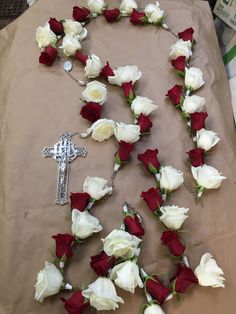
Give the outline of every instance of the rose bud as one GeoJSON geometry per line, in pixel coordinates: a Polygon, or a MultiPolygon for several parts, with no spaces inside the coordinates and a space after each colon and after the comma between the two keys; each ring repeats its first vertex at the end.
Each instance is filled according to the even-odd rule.
{"type": "Polygon", "coordinates": [[[100,76],[104,77],[106,80],[108,77],[109,76],[114,76],[114,73],[108,62],[107,63],[102,69],[100,73],[100,76]]]}
{"type": "Polygon", "coordinates": [[[107,9],[103,11],[103,14],[107,22],[111,23],[114,22],[118,20],[120,15],[120,10],[117,8],[113,8],[115,9],[107,9]]]}
{"type": "Polygon", "coordinates": [[[141,193],[141,197],[142,197],[149,207],[149,209],[153,212],[157,211],[163,204],[163,202],[161,194],[159,189],[157,188],[150,188],[148,191],[144,192],[141,193]]]}
{"type": "Polygon", "coordinates": [[[71,201],[71,210],[76,209],[80,211],[84,211],[88,206],[89,202],[91,198],[91,196],[87,193],[71,193],[70,197],[71,201]]]}
{"type": "Polygon", "coordinates": [[[84,54],[82,54],[78,49],[75,55],[75,58],[79,61],[84,65],[86,65],[86,62],[88,58],[88,55],[84,54]]]}
{"type": "Polygon", "coordinates": [[[65,304],[65,308],[68,313],[69,314],[81,314],[83,309],[88,306],[89,306],[89,302],[86,302],[85,297],[84,298],[81,291],[75,291],[69,299],[66,299],[62,297],[60,298],[63,303],[65,304]]]}
{"type": "Polygon", "coordinates": [[[146,14],[143,12],[138,12],[138,11],[134,9],[132,12],[131,16],[130,17],[130,22],[133,24],[140,24],[142,25],[146,23],[147,17],[146,19],[146,14]]]}
{"type": "Polygon", "coordinates": [[[137,123],[136,124],[140,126],[140,132],[142,133],[146,133],[150,131],[150,129],[153,125],[151,121],[148,116],[144,116],[146,115],[141,114],[138,119],[137,123]]]}
{"type": "Polygon", "coordinates": [[[174,87],[169,90],[168,91],[166,95],[167,96],[169,97],[174,105],[179,105],[181,101],[181,97],[183,92],[183,87],[180,85],[175,85],[174,87]]]}
{"type": "Polygon", "coordinates": [[[127,162],[130,156],[130,154],[134,149],[134,144],[130,143],[127,143],[123,141],[120,141],[119,143],[118,141],[119,147],[118,151],[115,156],[118,159],[119,163],[119,164],[123,162],[127,162]]]}
{"type": "Polygon", "coordinates": [[[54,18],[50,18],[49,22],[48,22],[50,26],[50,29],[57,35],[62,35],[64,34],[64,30],[62,22],[57,20],[54,18]]]}
{"type": "Polygon", "coordinates": [[[160,168],[160,163],[157,157],[158,151],[157,149],[152,150],[148,149],[142,154],[138,154],[138,160],[142,161],[147,170],[154,174],[156,174],[157,173],[159,168],[160,168]]]}
{"type": "Polygon", "coordinates": [[[133,87],[133,82],[131,81],[129,82],[125,82],[121,84],[123,85],[121,85],[123,89],[124,93],[124,95],[128,100],[129,102],[133,102],[132,101],[135,97],[135,95],[133,87]]]}
{"type": "Polygon", "coordinates": [[[180,56],[176,59],[171,61],[173,67],[178,71],[183,72],[185,71],[186,63],[186,57],[184,56],[180,56]]]}
{"type": "Polygon", "coordinates": [[[109,270],[114,267],[116,260],[117,259],[113,256],[109,256],[103,251],[100,252],[100,253],[94,256],[91,256],[91,259],[90,264],[94,271],[98,276],[107,276],[109,270]]]}
{"type": "Polygon", "coordinates": [[[75,6],[73,8],[73,19],[76,21],[80,22],[84,22],[88,20],[90,14],[90,10],[85,7],[81,7],[75,6]]]}
{"type": "Polygon", "coordinates": [[[179,32],[178,35],[179,38],[184,40],[185,41],[189,41],[187,40],[193,41],[193,35],[194,31],[192,27],[191,27],[187,29],[186,28],[183,32],[179,32]]]}
{"type": "Polygon", "coordinates": [[[152,277],[149,276],[147,280],[145,282],[145,286],[147,291],[151,296],[154,300],[155,300],[161,305],[162,305],[167,296],[171,293],[171,290],[164,285],[159,279],[157,275],[153,275],[152,277]]]}
{"type": "Polygon", "coordinates": [[[67,258],[73,257],[72,244],[74,240],[74,236],[73,236],[69,234],[58,234],[51,237],[56,241],[56,255],[58,258],[62,258],[64,256],[67,258]]]}
{"type": "Polygon", "coordinates": [[[89,121],[93,123],[100,119],[101,115],[102,106],[96,103],[90,102],[88,103],[82,107],[80,113],[83,118],[88,120],[89,121]]]}
{"type": "Polygon", "coordinates": [[[39,58],[39,63],[49,66],[53,66],[52,65],[56,59],[58,54],[57,49],[51,46],[47,46],[41,53],[40,57],[39,58]]]}
{"type": "Polygon", "coordinates": [[[124,223],[126,228],[125,228],[127,232],[138,237],[140,237],[144,236],[145,232],[144,228],[142,227],[142,223],[141,223],[139,218],[137,214],[134,213],[132,216],[128,214],[124,219],[124,223]]]}
{"type": "Polygon", "coordinates": [[[191,128],[195,131],[197,131],[203,128],[205,128],[205,119],[206,119],[208,115],[207,112],[195,112],[190,114],[190,122],[191,128]]]}
{"type": "Polygon", "coordinates": [[[193,149],[186,153],[190,156],[189,157],[191,165],[195,167],[202,166],[204,163],[205,165],[204,158],[204,149],[199,148],[193,149]]]}
{"type": "Polygon", "coordinates": [[[177,271],[173,280],[174,282],[174,287],[176,292],[180,294],[183,294],[192,284],[196,285],[198,284],[198,280],[191,268],[185,266],[180,264],[175,265],[177,266],[177,271]]]}
{"type": "Polygon", "coordinates": [[[163,246],[164,245],[168,246],[169,250],[171,251],[172,255],[177,257],[182,256],[185,250],[185,246],[180,242],[177,232],[168,230],[163,232],[161,238],[163,246]]]}

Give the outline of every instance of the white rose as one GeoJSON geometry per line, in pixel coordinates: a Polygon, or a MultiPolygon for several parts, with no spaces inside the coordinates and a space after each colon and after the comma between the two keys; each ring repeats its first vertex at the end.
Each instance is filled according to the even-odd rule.
{"type": "Polygon", "coordinates": [[[203,110],[205,103],[205,98],[194,95],[192,96],[185,96],[185,98],[182,106],[182,110],[187,113],[190,114],[195,112],[199,112],[203,111],[203,110]]]}
{"type": "Polygon", "coordinates": [[[147,307],[144,311],[144,314],[165,314],[165,313],[162,309],[158,304],[151,304],[151,305],[147,307]]]}
{"type": "Polygon", "coordinates": [[[122,14],[124,15],[128,15],[132,13],[133,9],[137,9],[138,7],[138,6],[135,0],[124,0],[121,2],[120,9],[122,14]]]}
{"type": "Polygon", "coordinates": [[[196,136],[197,147],[200,148],[204,149],[206,151],[210,150],[213,147],[220,141],[220,139],[215,132],[207,130],[203,128],[201,130],[197,131],[196,136]]]}
{"type": "Polygon", "coordinates": [[[118,230],[114,229],[105,239],[102,239],[103,244],[103,248],[107,255],[110,256],[114,255],[116,258],[121,257],[125,259],[129,259],[133,257],[138,251],[138,247],[142,240],[135,236],[128,233],[128,232],[122,230],[118,230]]]}
{"type": "Polygon", "coordinates": [[[101,104],[104,104],[107,99],[107,92],[106,85],[97,81],[93,81],[89,83],[88,83],[85,90],[83,91],[82,95],[84,100],[88,102],[93,102],[101,104]]]}
{"type": "Polygon", "coordinates": [[[183,184],[184,180],[183,176],[183,172],[174,168],[171,166],[164,166],[166,167],[161,167],[160,172],[160,187],[163,189],[170,191],[176,190],[179,186],[183,184]]]}
{"type": "Polygon", "coordinates": [[[190,40],[186,41],[185,42],[182,38],[175,43],[175,44],[171,46],[171,51],[169,55],[170,59],[173,59],[171,60],[178,58],[180,56],[184,56],[188,59],[192,54],[192,49],[191,51],[192,44],[190,40]]]}
{"type": "Polygon", "coordinates": [[[187,88],[188,89],[194,91],[198,89],[203,85],[204,85],[203,74],[201,70],[197,68],[193,67],[189,68],[185,68],[185,85],[187,88]]]}
{"type": "Polygon", "coordinates": [[[160,210],[162,214],[159,219],[164,223],[167,228],[172,229],[178,230],[182,225],[188,216],[187,214],[189,210],[188,208],[184,208],[173,205],[174,206],[162,206],[160,209],[160,210]]]}
{"type": "Polygon", "coordinates": [[[139,268],[135,262],[130,261],[126,261],[122,263],[115,266],[112,270],[110,274],[110,278],[114,281],[116,285],[123,289],[132,293],[136,292],[135,291],[135,288],[138,286],[143,289],[143,283],[140,277],[139,272],[139,268]]]}
{"type": "Polygon", "coordinates": [[[123,83],[132,81],[133,85],[141,77],[142,73],[141,73],[136,65],[132,66],[129,66],[119,67],[112,72],[114,72],[114,76],[108,76],[108,79],[109,83],[121,86],[122,84],[123,83]]]}
{"type": "Polygon", "coordinates": [[[148,19],[148,22],[151,23],[156,24],[161,22],[163,18],[164,14],[164,10],[161,10],[160,7],[159,3],[157,0],[156,4],[150,4],[146,5],[145,9],[144,11],[148,19]]]}
{"type": "Polygon", "coordinates": [[[211,254],[207,253],[205,253],[201,258],[201,260],[199,266],[195,269],[194,273],[198,279],[199,285],[204,286],[210,286],[214,288],[221,287],[225,287],[224,282],[225,278],[222,276],[224,275],[223,270],[219,267],[218,266],[215,260],[213,259],[211,254]]]}
{"type": "Polygon", "coordinates": [[[99,277],[96,281],[89,285],[88,288],[83,291],[82,290],[82,295],[90,300],[90,304],[99,311],[102,310],[114,310],[119,307],[118,302],[123,303],[124,303],[123,299],[121,297],[117,296],[116,290],[114,285],[110,279],[103,277],[99,277]]]}
{"type": "Polygon", "coordinates": [[[78,22],[71,19],[67,19],[63,21],[63,26],[65,35],[70,35],[74,37],[76,37],[80,40],[82,40],[86,38],[87,36],[87,29],[83,28],[82,24],[78,22]]]}
{"type": "Polygon", "coordinates": [[[91,12],[94,13],[101,14],[102,12],[105,8],[105,4],[104,0],[88,0],[88,3],[87,4],[91,12]]]}
{"type": "Polygon", "coordinates": [[[105,119],[100,119],[98,120],[94,123],[92,125],[87,131],[88,134],[92,133],[92,138],[97,141],[101,142],[108,139],[113,135],[114,135],[115,124],[113,120],[106,119],[104,118],[105,119]]]}
{"type": "Polygon", "coordinates": [[[90,236],[91,234],[99,232],[102,230],[102,226],[99,224],[99,220],[95,217],[93,216],[87,211],[82,212],[76,209],[72,209],[72,225],[71,229],[73,234],[79,238],[84,239],[90,236]]]}
{"type": "Polygon", "coordinates": [[[63,280],[63,278],[60,272],[54,264],[51,264],[47,262],[45,262],[45,268],[38,273],[37,278],[37,282],[35,286],[35,300],[42,302],[46,297],[57,294],[60,290],[63,280]]]}
{"type": "Polygon", "coordinates": [[[153,111],[157,109],[159,107],[156,105],[154,105],[153,101],[146,97],[137,96],[132,102],[131,104],[131,108],[135,115],[139,116],[141,114],[148,115],[153,111]]]}
{"type": "Polygon", "coordinates": [[[114,133],[117,140],[120,141],[124,141],[127,143],[132,143],[137,142],[140,138],[140,126],[131,124],[128,125],[121,122],[122,123],[116,123],[116,128],[114,129],[114,133]]]}
{"type": "Polygon", "coordinates": [[[44,27],[38,27],[36,31],[35,38],[38,44],[39,49],[40,48],[44,48],[49,45],[54,46],[55,46],[57,42],[57,38],[55,33],[51,31],[49,23],[46,23],[44,27]]]}
{"type": "Polygon", "coordinates": [[[68,57],[70,56],[74,56],[76,53],[76,51],[81,49],[81,45],[78,39],[77,38],[70,35],[67,35],[63,37],[62,45],[63,46],[59,47],[63,49],[63,53],[68,57]]]}
{"type": "Polygon", "coordinates": [[[195,167],[191,167],[192,174],[198,185],[207,189],[216,189],[220,186],[223,179],[226,179],[226,177],[222,176],[217,169],[214,169],[216,168],[204,164],[203,166],[195,167]]]}
{"type": "Polygon", "coordinates": [[[87,192],[93,199],[98,200],[105,196],[107,194],[111,194],[112,192],[112,187],[108,187],[107,182],[108,184],[108,181],[102,178],[98,177],[90,177],[88,176],[85,181],[83,185],[83,192],[87,192]]]}
{"type": "Polygon", "coordinates": [[[93,78],[98,77],[103,67],[103,64],[101,62],[99,57],[93,54],[87,59],[85,69],[84,67],[85,75],[85,76],[89,78],[93,78]]]}

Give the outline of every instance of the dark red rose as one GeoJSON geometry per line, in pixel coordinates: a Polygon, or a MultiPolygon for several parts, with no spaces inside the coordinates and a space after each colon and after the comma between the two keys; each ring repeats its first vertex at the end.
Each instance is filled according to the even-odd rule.
{"type": "Polygon", "coordinates": [[[111,23],[117,21],[120,15],[120,10],[117,8],[113,8],[115,9],[107,9],[103,11],[104,16],[107,22],[111,23]]]}
{"type": "Polygon", "coordinates": [[[193,35],[194,31],[192,27],[186,29],[182,32],[178,33],[178,36],[179,38],[185,40],[183,41],[188,41],[188,40],[192,41],[193,39],[193,35]]]}
{"type": "Polygon", "coordinates": [[[163,202],[160,190],[157,188],[150,188],[148,191],[144,192],[141,193],[141,197],[142,197],[149,207],[149,209],[153,212],[157,211],[163,204],[163,202]]]}
{"type": "Polygon", "coordinates": [[[82,107],[80,113],[82,117],[93,123],[100,119],[101,115],[102,106],[96,103],[90,102],[88,103],[82,107]]]}
{"type": "Polygon", "coordinates": [[[160,305],[162,305],[167,296],[171,293],[171,290],[164,285],[159,279],[157,275],[153,275],[152,278],[148,278],[145,283],[146,289],[153,299],[157,301],[160,305]]]}
{"type": "Polygon", "coordinates": [[[144,12],[138,12],[138,11],[134,9],[130,17],[130,22],[133,24],[141,24],[141,25],[145,24],[146,20],[146,16],[144,12]]]}
{"type": "Polygon", "coordinates": [[[163,246],[164,245],[168,246],[169,249],[174,256],[179,257],[177,256],[182,256],[185,250],[185,246],[180,242],[177,232],[168,230],[163,232],[161,238],[163,246]]]}
{"type": "Polygon", "coordinates": [[[148,149],[142,154],[139,154],[138,156],[138,160],[142,161],[147,170],[151,172],[152,173],[156,174],[158,171],[159,166],[160,168],[160,163],[157,157],[158,151],[157,149],[152,150],[148,149]]]}
{"type": "Polygon", "coordinates": [[[121,162],[127,162],[130,156],[130,154],[134,149],[134,144],[130,143],[127,143],[123,141],[120,141],[119,143],[118,141],[119,147],[118,151],[115,156],[117,156],[121,162]]]}
{"type": "Polygon", "coordinates": [[[183,87],[179,85],[175,85],[174,87],[169,90],[168,91],[166,96],[170,96],[169,97],[173,103],[175,105],[179,105],[181,100],[181,96],[183,92],[183,87]]]}
{"type": "Polygon", "coordinates": [[[49,22],[48,22],[50,26],[50,28],[56,35],[60,35],[64,34],[64,30],[62,22],[57,20],[58,19],[52,18],[50,18],[49,22]]]}
{"type": "Polygon", "coordinates": [[[58,234],[51,237],[56,241],[56,256],[59,258],[63,258],[61,257],[66,256],[66,258],[69,258],[73,256],[72,245],[72,244],[74,240],[74,236],[73,236],[69,234],[58,234]]]}
{"type": "Polygon", "coordinates": [[[81,291],[75,291],[69,299],[62,298],[62,297],[60,298],[65,305],[65,309],[67,310],[68,314],[81,314],[83,309],[88,306],[89,306],[89,302],[86,302],[84,297],[83,296],[81,291]]]}
{"type": "Polygon", "coordinates": [[[140,237],[144,236],[145,232],[144,228],[143,228],[141,223],[137,214],[132,215],[134,216],[128,215],[124,218],[124,222],[126,229],[126,231],[135,236],[140,237]]]}
{"type": "Polygon", "coordinates": [[[137,123],[136,124],[140,126],[140,131],[141,133],[145,133],[150,131],[150,129],[153,125],[151,121],[148,116],[146,116],[142,114],[141,114],[138,119],[137,123]]]}
{"type": "Polygon", "coordinates": [[[185,71],[186,61],[186,57],[184,56],[180,56],[176,59],[171,61],[173,67],[178,71],[183,72],[185,71]]]}
{"type": "Polygon", "coordinates": [[[90,10],[85,7],[81,7],[75,6],[73,8],[73,19],[79,22],[83,22],[87,21],[87,18],[88,20],[90,14],[90,10]]]}
{"type": "Polygon", "coordinates": [[[134,89],[133,88],[133,84],[131,80],[130,82],[128,82],[122,83],[122,87],[124,92],[124,96],[127,98],[128,98],[129,101],[132,101],[135,97],[134,89]]]}
{"type": "Polygon", "coordinates": [[[189,155],[190,162],[192,166],[196,167],[204,165],[205,161],[204,163],[204,149],[198,148],[194,149],[193,149],[186,153],[189,155]]]}
{"type": "Polygon", "coordinates": [[[207,112],[193,112],[195,113],[191,113],[190,116],[191,128],[195,131],[197,131],[203,128],[205,128],[205,119],[206,119],[208,115],[207,112]]]}
{"type": "Polygon", "coordinates": [[[80,211],[84,211],[87,207],[91,198],[91,196],[87,193],[71,193],[70,197],[71,201],[71,209],[76,209],[80,211]]]}
{"type": "Polygon", "coordinates": [[[109,269],[113,268],[115,264],[116,260],[117,259],[113,256],[109,256],[103,251],[98,254],[94,256],[91,256],[91,259],[90,264],[94,271],[98,276],[107,276],[109,269]]]}
{"type": "Polygon", "coordinates": [[[84,54],[82,54],[78,49],[75,55],[75,58],[80,61],[83,65],[86,65],[86,62],[88,58],[88,55],[84,54]]]}
{"type": "Polygon", "coordinates": [[[108,77],[109,76],[114,76],[114,73],[108,62],[107,63],[102,69],[100,73],[100,76],[104,77],[106,80],[108,77]]]}
{"type": "Polygon", "coordinates": [[[51,46],[47,46],[41,53],[40,57],[39,58],[39,63],[49,66],[53,66],[52,65],[56,59],[58,54],[57,49],[51,46]]]}
{"type": "Polygon", "coordinates": [[[187,267],[186,266],[179,263],[179,264],[175,265],[177,266],[177,271],[173,280],[174,280],[174,287],[176,292],[182,294],[192,285],[196,285],[198,284],[198,280],[191,268],[187,267]]]}

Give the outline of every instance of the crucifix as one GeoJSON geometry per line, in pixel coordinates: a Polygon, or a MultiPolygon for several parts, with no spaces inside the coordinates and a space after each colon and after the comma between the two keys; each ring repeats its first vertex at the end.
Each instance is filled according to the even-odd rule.
{"type": "Polygon", "coordinates": [[[59,137],[59,141],[52,147],[45,147],[42,152],[44,157],[52,157],[58,164],[58,173],[57,194],[56,203],[60,205],[64,205],[64,204],[68,203],[68,192],[69,170],[69,164],[74,161],[78,157],[85,157],[87,154],[87,148],[78,146],[71,142],[71,139],[74,134],[66,132],[59,137]]]}

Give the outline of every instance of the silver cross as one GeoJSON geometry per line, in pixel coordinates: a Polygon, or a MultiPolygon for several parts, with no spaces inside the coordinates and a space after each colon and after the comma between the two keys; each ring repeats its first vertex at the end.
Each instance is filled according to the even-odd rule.
{"type": "Polygon", "coordinates": [[[69,163],[73,162],[77,157],[85,157],[87,154],[87,149],[83,147],[79,147],[72,143],[71,139],[74,134],[68,133],[70,132],[65,132],[59,137],[59,141],[52,147],[45,147],[42,152],[44,157],[52,157],[58,164],[58,175],[57,194],[56,203],[60,205],[64,205],[64,204],[68,203],[68,192],[69,170],[69,163]]]}

